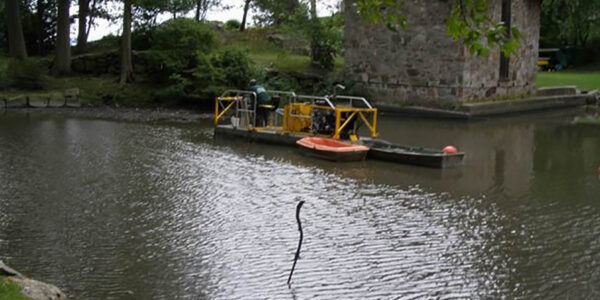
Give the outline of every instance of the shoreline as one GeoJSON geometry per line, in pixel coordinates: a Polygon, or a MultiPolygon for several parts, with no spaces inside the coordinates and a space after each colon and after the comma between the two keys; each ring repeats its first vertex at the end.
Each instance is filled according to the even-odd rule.
{"type": "Polygon", "coordinates": [[[121,107],[101,106],[99,107],[63,107],[41,108],[22,108],[0,109],[0,118],[4,115],[12,113],[23,113],[27,114],[31,113],[52,114],[70,116],[81,118],[99,119],[132,122],[143,122],[147,123],[158,122],[191,123],[199,121],[205,121],[212,118],[212,113],[204,111],[198,110],[175,108],[133,108],[121,107]]]}

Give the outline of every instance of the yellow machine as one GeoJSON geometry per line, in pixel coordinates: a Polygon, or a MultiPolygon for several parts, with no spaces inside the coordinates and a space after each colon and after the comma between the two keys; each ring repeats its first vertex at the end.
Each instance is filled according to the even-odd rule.
{"type": "Polygon", "coordinates": [[[372,138],[377,138],[377,111],[365,98],[348,96],[331,96],[325,97],[296,95],[294,92],[268,91],[271,96],[281,97],[280,108],[269,105],[257,105],[256,94],[249,91],[230,90],[215,99],[215,109],[214,120],[215,126],[230,127],[237,130],[263,132],[282,135],[323,136],[339,139],[348,139],[355,140],[359,139],[358,130],[364,124],[372,138]],[[260,109],[268,109],[270,114],[268,126],[257,127],[257,114],[260,109]]]}

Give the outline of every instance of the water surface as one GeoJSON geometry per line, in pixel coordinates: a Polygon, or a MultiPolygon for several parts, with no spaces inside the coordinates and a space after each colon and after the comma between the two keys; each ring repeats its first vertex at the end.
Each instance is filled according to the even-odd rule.
{"type": "Polygon", "coordinates": [[[471,123],[382,117],[379,123],[382,136],[397,143],[436,147],[452,144],[469,154],[462,169],[440,170],[370,161],[344,164],[316,161],[299,155],[291,148],[212,139],[211,121],[188,125],[161,123],[153,124],[74,118],[62,115],[10,112],[0,116],[0,258],[27,275],[58,285],[73,299],[342,299],[585,298],[600,298],[600,183],[597,170],[600,163],[600,128],[569,125],[570,115],[549,114],[471,123]],[[285,284],[299,237],[294,217],[297,201],[306,200],[302,213],[305,240],[291,289],[285,284]]]}

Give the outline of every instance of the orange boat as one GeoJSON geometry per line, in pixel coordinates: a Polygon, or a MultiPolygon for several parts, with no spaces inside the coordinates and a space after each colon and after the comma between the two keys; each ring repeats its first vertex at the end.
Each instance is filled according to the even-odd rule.
{"type": "Polygon", "coordinates": [[[300,146],[304,153],[317,158],[333,161],[360,161],[365,159],[370,148],[362,145],[357,145],[330,138],[308,137],[298,140],[296,143],[300,146]]]}

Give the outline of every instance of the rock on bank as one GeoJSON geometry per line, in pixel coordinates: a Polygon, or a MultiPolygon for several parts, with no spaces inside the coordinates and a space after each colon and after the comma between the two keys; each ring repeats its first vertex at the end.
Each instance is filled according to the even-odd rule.
{"type": "Polygon", "coordinates": [[[0,260],[0,280],[5,280],[16,284],[21,287],[21,292],[26,296],[33,300],[61,300],[66,299],[66,295],[55,286],[31,279],[24,276],[18,272],[7,266],[0,260]]]}

